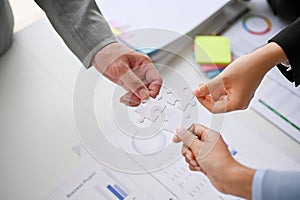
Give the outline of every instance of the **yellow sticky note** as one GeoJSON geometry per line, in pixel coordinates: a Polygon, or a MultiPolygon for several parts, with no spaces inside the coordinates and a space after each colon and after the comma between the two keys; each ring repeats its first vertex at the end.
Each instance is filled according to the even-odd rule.
{"type": "Polygon", "coordinates": [[[215,64],[226,65],[230,63],[231,61],[231,57],[230,42],[228,38],[223,36],[196,36],[194,41],[195,59],[197,63],[204,64],[215,64]]]}

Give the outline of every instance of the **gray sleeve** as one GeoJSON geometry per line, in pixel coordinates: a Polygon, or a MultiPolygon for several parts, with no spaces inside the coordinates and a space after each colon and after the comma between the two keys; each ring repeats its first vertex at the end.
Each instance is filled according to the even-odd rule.
{"type": "Polygon", "coordinates": [[[10,5],[8,1],[9,0],[0,0],[0,56],[5,53],[12,43],[13,30],[14,24],[14,19],[10,5]]]}
{"type": "Polygon", "coordinates": [[[45,12],[48,18],[55,29],[62,38],[66,44],[71,50],[80,60],[87,69],[91,65],[92,59],[95,53],[110,43],[117,42],[108,25],[97,6],[94,0],[34,0],[45,12]]]}
{"type": "Polygon", "coordinates": [[[299,200],[300,198],[300,171],[279,171],[267,170],[264,175],[263,177],[262,188],[262,199],[265,200],[299,200]]]}

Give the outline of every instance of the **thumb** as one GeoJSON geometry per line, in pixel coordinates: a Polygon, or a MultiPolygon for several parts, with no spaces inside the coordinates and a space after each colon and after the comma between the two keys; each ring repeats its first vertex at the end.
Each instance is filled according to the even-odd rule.
{"type": "Polygon", "coordinates": [[[190,148],[191,148],[194,153],[198,159],[202,159],[206,157],[213,149],[217,142],[220,137],[220,134],[217,132],[202,125],[198,124],[194,124],[191,128],[190,130],[197,135],[197,136],[199,140],[198,141],[202,142],[200,147],[196,142],[193,142],[190,148]],[[201,146],[201,152],[200,150],[199,152],[200,148],[201,146]]]}
{"type": "Polygon", "coordinates": [[[200,87],[194,90],[194,95],[197,97],[203,97],[208,95],[212,93],[217,90],[223,89],[224,87],[224,85],[223,80],[221,75],[219,75],[217,76],[211,80],[204,84],[203,83],[198,86],[200,87]]]}
{"type": "Polygon", "coordinates": [[[210,94],[207,84],[205,84],[201,83],[199,86],[199,88],[195,89],[193,92],[193,93],[195,96],[200,98],[201,97],[206,96],[210,94]]]}

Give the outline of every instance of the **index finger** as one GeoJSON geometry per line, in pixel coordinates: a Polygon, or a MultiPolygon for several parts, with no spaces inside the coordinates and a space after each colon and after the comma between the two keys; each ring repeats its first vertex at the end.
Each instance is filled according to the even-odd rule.
{"type": "Polygon", "coordinates": [[[155,98],[159,93],[162,83],[162,79],[159,73],[153,64],[154,63],[148,63],[147,66],[146,75],[145,73],[146,82],[148,83],[149,95],[153,98],[155,98]]]}
{"type": "Polygon", "coordinates": [[[220,75],[217,76],[206,83],[204,84],[200,84],[198,88],[194,90],[194,95],[197,97],[203,97],[208,95],[212,93],[217,90],[224,89],[224,85],[222,76],[220,75]]]}
{"type": "Polygon", "coordinates": [[[137,96],[142,100],[144,100],[148,98],[149,97],[149,93],[148,89],[144,83],[142,81],[129,67],[130,66],[123,67],[125,68],[121,70],[121,67],[119,71],[120,75],[119,83],[117,83],[125,88],[126,88],[137,96]]]}

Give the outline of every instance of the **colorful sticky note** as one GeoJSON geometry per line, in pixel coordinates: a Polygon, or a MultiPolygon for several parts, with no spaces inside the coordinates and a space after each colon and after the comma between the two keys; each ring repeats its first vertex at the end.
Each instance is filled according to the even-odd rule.
{"type": "Polygon", "coordinates": [[[204,72],[217,70],[221,70],[224,69],[227,65],[224,66],[223,64],[222,66],[220,65],[204,64],[201,64],[201,70],[204,72]]]}
{"type": "Polygon", "coordinates": [[[228,65],[231,61],[231,56],[230,43],[228,38],[223,36],[196,36],[194,41],[195,59],[197,63],[204,64],[228,65]]]}
{"type": "Polygon", "coordinates": [[[216,70],[204,72],[207,77],[211,79],[215,77],[221,73],[224,69],[218,69],[220,70],[216,70]]]}

